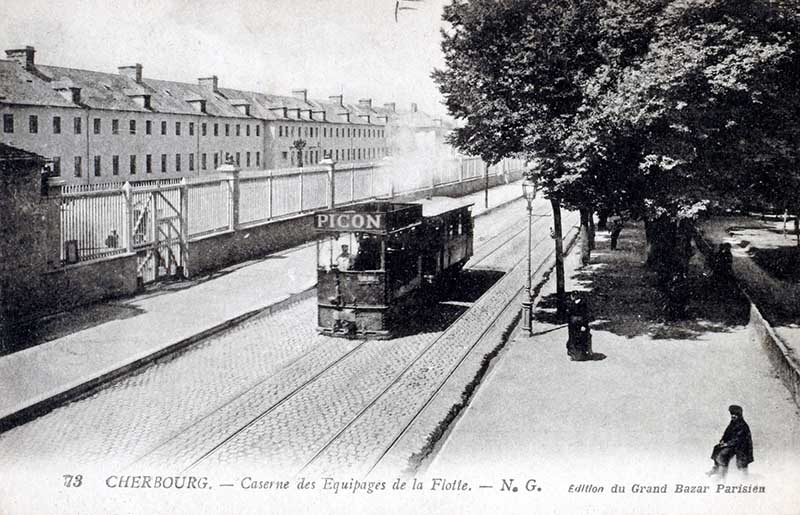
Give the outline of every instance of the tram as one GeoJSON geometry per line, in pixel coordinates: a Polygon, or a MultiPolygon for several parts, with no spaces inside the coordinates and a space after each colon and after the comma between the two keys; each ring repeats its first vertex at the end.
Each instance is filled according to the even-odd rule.
{"type": "Polygon", "coordinates": [[[317,241],[318,332],[328,335],[355,338],[391,338],[395,330],[418,308],[435,295],[444,278],[458,272],[473,254],[473,224],[471,210],[472,204],[444,197],[411,203],[400,203],[380,200],[316,213],[314,219],[317,241]]]}

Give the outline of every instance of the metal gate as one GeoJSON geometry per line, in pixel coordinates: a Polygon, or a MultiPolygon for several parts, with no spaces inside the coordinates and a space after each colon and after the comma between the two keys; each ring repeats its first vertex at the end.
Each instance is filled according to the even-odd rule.
{"type": "Polygon", "coordinates": [[[137,255],[137,278],[143,285],[162,280],[184,278],[185,272],[186,247],[185,214],[181,212],[182,200],[182,188],[153,189],[134,191],[131,196],[132,237],[133,249],[137,255]]]}

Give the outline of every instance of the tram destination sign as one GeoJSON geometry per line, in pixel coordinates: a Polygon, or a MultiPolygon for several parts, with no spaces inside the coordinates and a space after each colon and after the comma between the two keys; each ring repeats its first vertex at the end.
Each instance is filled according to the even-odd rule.
{"type": "Polygon", "coordinates": [[[317,230],[341,232],[374,232],[378,233],[386,231],[386,213],[342,213],[330,212],[328,213],[319,213],[315,214],[315,227],[317,230]]]}

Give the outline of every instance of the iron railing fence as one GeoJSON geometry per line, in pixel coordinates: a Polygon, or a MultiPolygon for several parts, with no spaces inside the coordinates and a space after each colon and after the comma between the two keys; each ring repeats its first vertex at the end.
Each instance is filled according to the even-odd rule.
{"type": "MultiPolygon", "coordinates": [[[[327,166],[308,167],[239,173],[237,193],[234,179],[229,175],[215,174],[200,178],[125,183],[74,185],[64,187],[60,200],[61,216],[61,259],[66,262],[85,261],[101,259],[151,245],[156,235],[148,217],[159,217],[158,207],[148,206],[153,191],[158,191],[161,198],[171,206],[185,206],[179,216],[189,238],[196,238],[235,229],[235,212],[240,225],[253,225],[324,208],[329,205],[330,187],[327,166]]],[[[369,163],[337,165],[335,169],[334,199],[336,205],[389,196],[482,177],[486,175],[498,175],[522,169],[525,161],[517,159],[508,159],[488,168],[479,157],[444,160],[440,163],[395,164],[389,161],[379,164],[369,163]]]]}

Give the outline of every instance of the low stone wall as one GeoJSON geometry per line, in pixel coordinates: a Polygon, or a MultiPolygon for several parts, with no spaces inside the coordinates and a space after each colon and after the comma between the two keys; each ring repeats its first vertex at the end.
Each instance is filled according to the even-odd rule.
{"type": "Polygon", "coordinates": [[[207,273],[238,263],[253,259],[262,258],[268,254],[296,246],[314,239],[313,213],[309,213],[250,227],[243,227],[235,231],[231,231],[189,241],[188,271],[191,276],[207,273]]]}
{"type": "Polygon", "coordinates": [[[795,403],[800,407],[800,365],[794,355],[787,347],[761,313],[755,304],[750,301],[750,326],[753,336],[763,347],[782,381],[789,391],[795,403]]]}
{"type": "MultiPolygon", "coordinates": [[[[30,277],[25,286],[27,303],[20,304],[16,314],[10,317],[17,324],[82,305],[132,295],[136,290],[136,273],[137,261],[134,253],[57,268],[39,274],[37,278],[30,277]]],[[[188,244],[188,260],[187,269],[190,276],[206,274],[245,261],[262,258],[269,254],[296,246],[314,239],[313,212],[256,225],[240,227],[237,231],[228,231],[190,240],[188,244]]],[[[458,183],[454,183],[408,193],[394,197],[395,202],[411,201],[430,196],[462,196],[484,189],[486,180],[482,177],[458,183]]],[[[489,176],[489,187],[520,179],[523,173],[519,172],[511,172],[505,176],[489,176]]]]}

